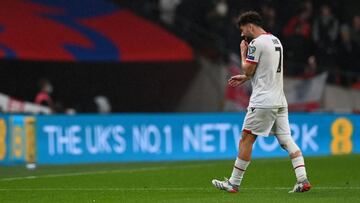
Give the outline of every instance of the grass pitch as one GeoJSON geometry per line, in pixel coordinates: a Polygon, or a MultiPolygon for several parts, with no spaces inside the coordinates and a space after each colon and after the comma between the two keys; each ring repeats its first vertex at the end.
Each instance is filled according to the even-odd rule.
{"type": "Polygon", "coordinates": [[[210,184],[213,178],[229,177],[234,160],[186,162],[154,163],[107,164],[59,166],[41,166],[31,172],[22,166],[10,167],[0,167],[0,203],[15,202],[34,202],[38,203],[45,202],[74,202],[78,203],[127,202],[208,202],[307,202],[327,202],[360,202],[360,155],[318,157],[306,158],[308,175],[313,187],[311,191],[299,194],[287,194],[295,182],[295,176],[288,158],[274,159],[254,159],[248,168],[239,193],[232,194],[217,190],[210,184]]]}

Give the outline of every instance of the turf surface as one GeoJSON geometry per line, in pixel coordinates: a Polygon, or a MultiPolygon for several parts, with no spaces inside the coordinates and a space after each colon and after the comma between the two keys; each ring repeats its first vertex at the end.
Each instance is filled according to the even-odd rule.
{"type": "Polygon", "coordinates": [[[34,202],[38,203],[45,202],[86,202],[90,203],[97,202],[205,202],[309,202],[327,202],[360,202],[360,155],[343,155],[345,156],[318,157],[306,158],[308,175],[313,186],[312,190],[306,193],[298,194],[287,194],[295,182],[293,171],[289,160],[285,158],[277,159],[255,159],[249,166],[239,193],[232,194],[217,190],[211,185],[211,179],[229,176],[232,170],[233,160],[188,162],[113,164],[78,165],[66,166],[41,166],[31,172],[22,166],[10,167],[0,167],[0,203],[13,202],[34,202]]]}

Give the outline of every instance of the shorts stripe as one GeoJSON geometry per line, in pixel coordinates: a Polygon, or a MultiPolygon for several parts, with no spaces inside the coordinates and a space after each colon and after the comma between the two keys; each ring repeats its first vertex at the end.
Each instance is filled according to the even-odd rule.
{"type": "Polygon", "coordinates": [[[243,129],[243,132],[248,134],[252,134],[251,130],[243,129]]]}

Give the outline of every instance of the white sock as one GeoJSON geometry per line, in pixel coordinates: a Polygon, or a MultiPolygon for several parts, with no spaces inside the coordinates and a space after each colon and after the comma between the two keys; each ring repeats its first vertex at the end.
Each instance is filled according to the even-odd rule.
{"type": "Polygon", "coordinates": [[[295,171],[296,177],[298,182],[301,182],[308,178],[307,177],[304,161],[304,160],[303,156],[299,156],[301,157],[298,157],[291,159],[293,167],[295,171]]]}
{"type": "Polygon", "coordinates": [[[251,161],[245,161],[238,158],[237,158],[235,162],[231,176],[229,180],[230,182],[231,183],[235,185],[240,185],[243,178],[243,176],[250,162],[251,161]]]}

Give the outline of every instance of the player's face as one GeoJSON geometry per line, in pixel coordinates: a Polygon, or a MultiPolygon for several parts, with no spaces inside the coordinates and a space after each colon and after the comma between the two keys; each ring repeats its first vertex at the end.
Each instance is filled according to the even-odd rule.
{"type": "Polygon", "coordinates": [[[247,25],[240,26],[240,28],[241,36],[245,38],[253,38],[252,29],[252,28],[251,24],[245,24],[247,25]]]}

